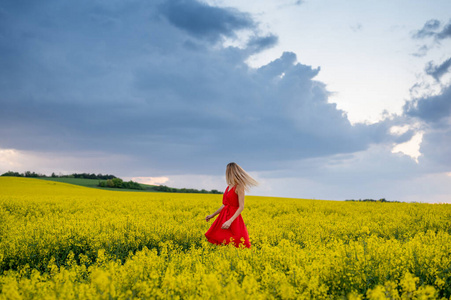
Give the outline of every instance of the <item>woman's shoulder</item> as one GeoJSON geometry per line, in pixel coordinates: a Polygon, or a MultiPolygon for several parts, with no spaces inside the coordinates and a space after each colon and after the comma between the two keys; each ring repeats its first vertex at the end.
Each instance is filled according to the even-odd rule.
{"type": "Polygon", "coordinates": [[[244,189],[244,185],[240,184],[236,184],[238,185],[235,185],[235,193],[239,194],[237,193],[239,192],[244,192],[245,188],[244,189]]]}

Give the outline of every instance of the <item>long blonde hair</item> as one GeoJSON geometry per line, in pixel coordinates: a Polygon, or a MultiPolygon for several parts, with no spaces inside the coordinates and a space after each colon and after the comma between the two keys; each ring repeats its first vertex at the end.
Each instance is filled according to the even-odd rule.
{"type": "Polygon", "coordinates": [[[232,162],[227,165],[226,172],[226,181],[228,185],[233,186],[237,185],[238,184],[242,185],[247,192],[251,186],[257,186],[259,183],[247,173],[244,169],[234,162],[232,162]]]}

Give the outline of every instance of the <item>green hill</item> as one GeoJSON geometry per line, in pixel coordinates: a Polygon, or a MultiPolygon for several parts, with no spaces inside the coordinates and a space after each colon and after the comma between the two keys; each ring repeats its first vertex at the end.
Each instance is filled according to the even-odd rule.
{"type": "Polygon", "coordinates": [[[104,187],[99,187],[99,182],[103,181],[106,182],[106,180],[77,178],[71,178],[51,177],[37,177],[37,179],[59,182],[67,183],[86,187],[101,189],[105,190],[122,191],[146,192],[157,192],[156,187],[159,187],[155,185],[139,184],[144,188],[143,190],[131,189],[123,189],[104,187]]]}
{"type": "Polygon", "coordinates": [[[29,171],[22,173],[12,171],[8,171],[0,176],[3,177],[18,177],[33,178],[50,181],[66,183],[86,187],[99,189],[116,191],[153,192],[189,193],[216,194],[222,194],[222,192],[214,189],[210,191],[204,189],[200,190],[189,188],[175,188],[162,185],[151,185],[139,183],[131,181],[126,182],[120,178],[113,175],[105,174],[83,173],[74,173],[70,175],[57,175],[53,172],[51,176],[29,171]]]}

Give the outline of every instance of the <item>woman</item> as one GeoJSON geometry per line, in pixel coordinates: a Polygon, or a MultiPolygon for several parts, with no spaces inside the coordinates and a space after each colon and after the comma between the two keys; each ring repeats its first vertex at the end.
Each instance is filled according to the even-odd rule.
{"type": "Polygon", "coordinates": [[[246,248],[250,248],[249,236],[241,214],[244,208],[245,189],[248,192],[250,186],[257,186],[258,182],[254,179],[237,164],[232,162],[227,165],[226,172],[226,181],[228,185],[224,194],[223,195],[223,205],[214,213],[206,217],[206,221],[208,221],[219,213],[219,215],[205,234],[208,241],[216,245],[233,243],[237,248],[242,242],[246,248]]]}

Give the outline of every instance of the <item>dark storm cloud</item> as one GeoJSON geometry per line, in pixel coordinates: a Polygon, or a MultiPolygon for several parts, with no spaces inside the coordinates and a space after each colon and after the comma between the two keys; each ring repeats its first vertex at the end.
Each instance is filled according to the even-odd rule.
{"type": "Polygon", "coordinates": [[[407,116],[416,117],[428,123],[434,124],[438,124],[444,119],[451,115],[451,86],[447,86],[439,95],[437,95],[415,99],[406,103],[404,107],[404,112],[407,116]]]}
{"type": "MultiPolygon", "coordinates": [[[[451,167],[450,153],[451,149],[451,85],[447,85],[437,94],[426,95],[420,98],[415,98],[406,102],[403,108],[403,113],[400,117],[407,124],[415,124],[419,129],[418,131],[422,133],[422,139],[419,150],[421,155],[418,159],[420,168],[415,171],[416,174],[436,174],[449,172],[451,167]]],[[[438,80],[449,68],[450,59],[437,66],[430,62],[424,71],[438,80]]],[[[413,88],[422,86],[417,84],[413,88]]]]}
{"type": "Polygon", "coordinates": [[[440,65],[436,65],[432,62],[429,62],[427,66],[426,67],[425,72],[429,75],[430,75],[435,79],[438,81],[439,81],[442,76],[447,73],[451,65],[451,58],[449,58],[441,64],[440,65]]]}
{"type": "Polygon", "coordinates": [[[217,41],[221,36],[234,37],[236,30],[245,29],[252,29],[256,26],[248,14],[229,8],[222,8],[214,7],[192,0],[174,0],[166,2],[159,7],[162,14],[175,26],[198,38],[204,38],[213,41],[217,41]]]}
{"type": "Polygon", "coordinates": [[[258,36],[251,38],[247,45],[247,46],[255,52],[259,52],[266,49],[271,48],[277,44],[278,42],[278,37],[272,34],[267,36],[262,37],[258,36]]]}
{"type": "Polygon", "coordinates": [[[451,165],[451,128],[447,127],[430,130],[425,134],[424,134],[420,150],[423,155],[422,159],[424,163],[428,163],[429,166],[432,167],[435,172],[449,172],[451,165]]]}
{"type": "Polygon", "coordinates": [[[451,19],[438,34],[437,32],[436,38],[441,39],[450,38],[451,36],[451,19]]]}
{"type": "Polygon", "coordinates": [[[451,134],[451,86],[447,86],[442,90],[440,94],[417,99],[407,102],[404,108],[404,115],[408,117],[413,117],[415,121],[421,120],[420,128],[423,133],[422,140],[420,147],[421,156],[419,158],[419,165],[422,167],[415,172],[418,174],[428,174],[449,173],[451,166],[451,134]]]}
{"type": "Polygon", "coordinates": [[[286,161],[366,150],[370,144],[405,141],[411,136],[410,132],[395,139],[386,133],[392,124],[388,121],[370,125],[351,125],[345,113],[328,101],[329,94],[325,85],[314,78],[321,69],[299,63],[294,53],[286,52],[278,59],[258,69],[250,68],[245,62],[249,56],[275,44],[278,38],[270,34],[253,36],[246,49],[213,46],[208,42],[219,41],[222,36],[233,37],[236,30],[257,28],[250,16],[234,10],[213,7],[194,1],[140,1],[128,2],[90,1],[74,2],[42,1],[40,5],[19,9],[16,1],[3,4],[0,32],[0,148],[58,152],[95,151],[133,156],[139,162],[129,168],[152,168],[174,173],[222,173],[224,163],[230,160],[243,161],[253,170],[273,169],[286,161]]]}

